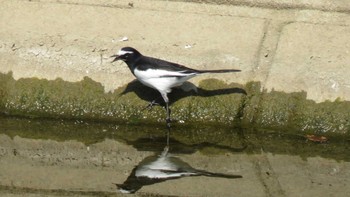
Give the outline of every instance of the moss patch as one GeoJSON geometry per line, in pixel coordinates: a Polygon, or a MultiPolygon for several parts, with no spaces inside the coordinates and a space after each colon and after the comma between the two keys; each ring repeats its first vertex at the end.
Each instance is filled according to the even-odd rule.
{"type": "MultiPolygon", "coordinates": [[[[8,115],[62,119],[75,119],[101,121],[126,122],[132,123],[143,122],[149,122],[153,123],[164,119],[165,115],[165,111],[161,108],[155,106],[152,111],[143,110],[149,101],[159,98],[159,93],[154,90],[144,86],[138,82],[134,81],[123,87],[116,90],[112,93],[105,93],[102,85],[86,77],[82,81],[73,83],[64,81],[61,79],[49,80],[33,78],[21,79],[17,81],[12,78],[12,73],[7,74],[0,74],[1,83],[0,92],[2,96],[0,102],[0,111],[8,115]]],[[[217,80],[209,80],[211,83],[205,82],[202,83],[197,94],[193,92],[185,92],[181,90],[176,90],[171,94],[173,117],[188,122],[198,122],[202,121],[231,123],[236,115],[240,100],[242,94],[237,94],[237,87],[233,84],[228,86],[217,80]],[[209,86],[212,90],[207,90],[205,86],[209,86]],[[220,87],[216,89],[213,87],[220,87]]],[[[158,102],[163,102],[160,98],[158,102]]]]}
{"type": "Polygon", "coordinates": [[[317,103],[311,100],[306,100],[306,92],[288,93],[273,91],[271,92],[262,94],[256,116],[255,123],[263,127],[278,128],[292,128],[298,132],[311,132],[319,134],[330,133],[336,133],[349,134],[350,124],[350,101],[333,101],[335,102],[326,101],[321,103],[317,103]]]}
{"type": "MultiPolygon", "coordinates": [[[[296,133],[331,133],[350,134],[350,101],[341,101],[316,103],[311,100],[307,100],[305,92],[286,93],[274,91],[268,92],[261,90],[260,82],[250,82],[244,85],[238,84],[227,84],[217,79],[208,79],[200,82],[196,92],[192,91],[186,92],[181,89],[174,89],[169,96],[171,101],[172,117],[176,126],[176,121],[181,122],[188,126],[196,126],[197,124],[247,127],[268,128],[292,131],[296,133]]],[[[82,81],[73,83],[64,81],[62,79],[50,80],[30,78],[14,80],[11,73],[6,74],[0,74],[0,113],[8,115],[35,118],[43,118],[123,123],[128,124],[164,124],[165,110],[160,107],[155,107],[151,110],[143,110],[148,102],[158,98],[157,102],[162,104],[162,100],[158,92],[141,84],[137,81],[133,81],[111,93],[105,93],[102,85],[85,76],[82,81]]]]}

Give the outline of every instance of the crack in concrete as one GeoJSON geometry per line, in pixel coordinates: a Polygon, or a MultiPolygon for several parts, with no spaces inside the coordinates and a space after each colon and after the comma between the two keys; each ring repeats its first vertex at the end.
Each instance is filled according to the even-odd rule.
{"type": "Polygon", "coordinates": [[[253,162],[256,172],[256,174],[261,183],[264,187],[266,195],[269,196],[286,196],[286,195],[279,182],[277,178],[277,176],[272,167],[266,155],[266,153],[262,152],[261,155],[255,156],[253,160],[253,162]]]}

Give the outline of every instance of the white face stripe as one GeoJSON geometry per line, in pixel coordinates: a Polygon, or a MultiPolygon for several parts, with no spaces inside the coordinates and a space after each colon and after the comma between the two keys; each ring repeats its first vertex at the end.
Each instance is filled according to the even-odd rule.
{"type": "Polygon", "coordinates": [[[120,50],[118,53],[119,57],[120,56],[127,54],[131,54],[134,52],[130,51],[126,51],[120,50]]]}

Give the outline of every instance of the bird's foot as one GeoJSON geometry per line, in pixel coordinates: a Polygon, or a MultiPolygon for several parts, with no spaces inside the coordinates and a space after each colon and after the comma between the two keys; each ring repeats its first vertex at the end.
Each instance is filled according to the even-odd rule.
{"type": "Polygon", "coordinates": [[[143,107],[143,110],[148,109],[149,111],[154,107],[152,106],[158,105],[158,106],[161,104],[157,103],[156,104],[156,100],[151,101],[144,109],[143,107]]]}

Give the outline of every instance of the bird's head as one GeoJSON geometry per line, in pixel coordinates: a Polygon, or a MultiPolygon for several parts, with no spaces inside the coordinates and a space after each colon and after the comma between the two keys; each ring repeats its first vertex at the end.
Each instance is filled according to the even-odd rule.
{"type": "Polygon", "coordinates": [[[124,48],[120,49],[116,55],[114,55],[110,56],[115,58],[114,59],[112,62],[119,61],[117,60],[121,60],[125,62],[130,62],[134,61],[140,57],[141,56],[140,52],[139,52],[135,49],[131,47],[122,47],[124,48]]]}

